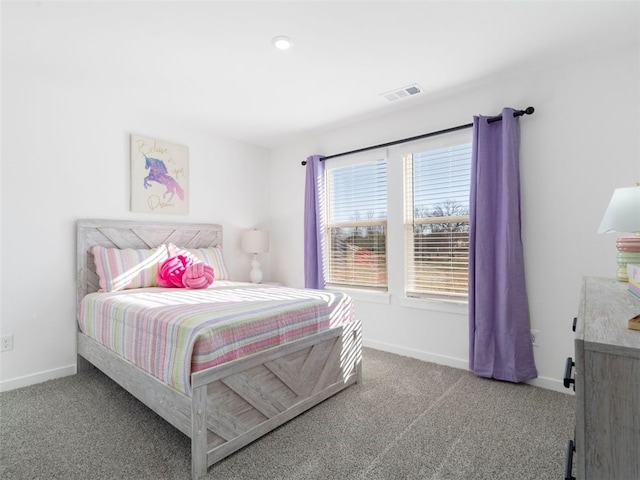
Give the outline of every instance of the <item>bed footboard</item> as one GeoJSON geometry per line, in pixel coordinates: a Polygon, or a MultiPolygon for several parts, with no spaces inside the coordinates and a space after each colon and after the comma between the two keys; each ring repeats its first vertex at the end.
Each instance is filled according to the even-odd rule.
{"type": "Polygon", "coordinates": [[[358,321],[204,371],[192,375],[192,475],[194,480],[202,477],[206,474],[208,467],[345,388],[361,380],[361,325],[358,321]]]}

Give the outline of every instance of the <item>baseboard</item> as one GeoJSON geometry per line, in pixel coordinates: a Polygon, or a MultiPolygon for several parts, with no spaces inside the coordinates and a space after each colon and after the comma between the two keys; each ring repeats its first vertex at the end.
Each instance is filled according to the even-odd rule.
{"type": "MultiPolygon", "coordinates": [[[[468,359],[461,359],[427,352],[423,351],[380,342],[363,339],[363,346],[400,355],[438,364],[448,366],[469,371],[468,363],[468,359]]],[[[567,394],[573,394],[571,390],[564,388],[563,381],[547,377],[540,377],[524,382],[530,385],[567,394]]]]}
{"type": "Polygon", "coordinates": [[[67,366],[41,372],[16,378],[3,381],[0,381],[0,392],[8,391],[44,382],[50,380],[75,374],[76,372],[76,364],[67,366]]]}
{"type": "Polygon", "coordinates": [[[526,383],[534,386],[551,390],[567,394],[574,394],[574,391],[564,387],[563,381],[547,377],[540,377],[527,381],[526,383]]]}
{"type": "Polygon", "coordinates": [[[468,370],[468,360],[431,353],[420,350],[413,349],[391,344],[363,339],[363,346],[400,355],[438,364],[466,370],[468,370]]]}

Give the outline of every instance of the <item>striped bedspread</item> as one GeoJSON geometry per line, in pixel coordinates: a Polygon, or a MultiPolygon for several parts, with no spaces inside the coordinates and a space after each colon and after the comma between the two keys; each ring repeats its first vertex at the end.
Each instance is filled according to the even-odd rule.
{"type": "Polygon", "coordinates": [[[78,315],[79,327],[82,332],[170,386],[186,394],[190,394],[190,374],[240,357],[297,339],[354,320],[353,307],[350,297],[342,293],[223,281],[216,281],[210,288],[199,290],[155,288],[145,288],[105,293],[91,293],[80,302],[78,315]]]}

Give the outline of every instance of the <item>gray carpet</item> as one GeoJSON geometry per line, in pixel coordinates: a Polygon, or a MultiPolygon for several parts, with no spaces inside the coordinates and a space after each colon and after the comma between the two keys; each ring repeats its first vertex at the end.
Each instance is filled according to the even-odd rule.
{"type": "MultiPolygon", "coordinates": [[[[441,480],[558,479],[563,477],[566,441],[573,436],[575,400],[573,396],[534,387],[478,378],[469,372],[365,348],[363,363],[363,383],[345,390],[210,468],[206,477],[211,480],[254,479],[420,479],[441,480]]],[[[5,479],[190,479],[190,446],[187,438],[97,370],[0,394],[0,478],[5,479]]]]}

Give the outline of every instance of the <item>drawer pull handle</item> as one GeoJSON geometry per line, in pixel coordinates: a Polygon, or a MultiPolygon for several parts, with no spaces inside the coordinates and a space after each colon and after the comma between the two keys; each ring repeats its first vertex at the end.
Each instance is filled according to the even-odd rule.
{"type": "Polygon", "coordinates": [[[577,480],[572,474],[573,464],[573,454],[575,450],[575,446],[573,440],[569,440],[567,446],[566,456],[565,473],[564,480],[577,480]]]}
{"type": "Polygon", "coordinates": [[[576,331],[577,321],[577,317],[575,317],[573,318],[572,327],[572,331],[574,332],[576,331]]]}
{"type": "Polygon", "coordinates": [[[572,367],[576,366],[571,357],[568,357],[566,361],[565,367],[564,374],[563,384],[565,388],[570,388],[571,383],[572,384],[574,385],[574,392],[575,390],[575,379],[571,378],[572,367]]]}

